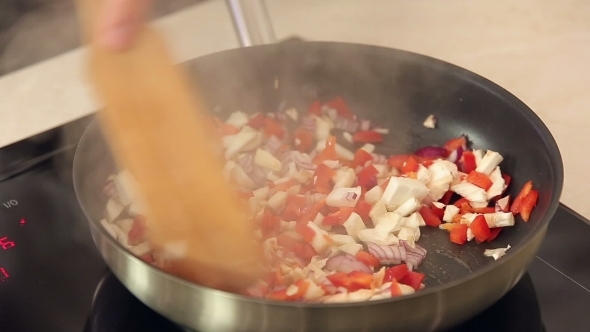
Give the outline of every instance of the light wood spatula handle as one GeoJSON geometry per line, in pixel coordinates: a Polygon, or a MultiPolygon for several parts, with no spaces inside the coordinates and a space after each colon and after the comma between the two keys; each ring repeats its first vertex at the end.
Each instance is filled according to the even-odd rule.
{"type": "Polygon", "coordinates": [[[205,113],[187,76],[181,67],[175,66],[161,35],[148,26],[142,27],[132,48],[124,52],[113,53],[96,46],[93,30],[101,0],[78,0],[79,10],[88,44],[88,74],[98,96],[106,107],[98,113],[101,125],[120,167],[128,169],[136,180],[142,197],[148,208],[148,223],[152,245],[162,252],[177,256],[166,269],[175,274],[192,281],[211,287],[235,291],[251,282],[258,276],[261,253],[253,238],[253,224],[245,220],[243,211],[230,186],[222,176],[223,163],[212,151],[205,113]]]}

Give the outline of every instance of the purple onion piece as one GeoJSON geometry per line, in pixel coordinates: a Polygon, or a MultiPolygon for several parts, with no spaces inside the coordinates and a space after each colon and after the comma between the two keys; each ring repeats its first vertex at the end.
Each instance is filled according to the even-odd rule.
{"type": "Polygon", "coordinates": [[[246,173],[249,175],[253,172],[254,164],[254,157],[253,155],[249,153],[245,153],[238,158],[237,163],[244,171],[246,173]]]}
{"type": "Polygon", "coordinates": [[[363,263],[359,261],[353,256],[347,254],[343,255],[334,256],[328,259],[326,263],[326,267],[328,270],[340,272],[349,273],[353,271],[357,271],[367,273],[372,273],[372,270],[368,266],[363,263]]]}
{"type": "Polygon", "coordinates": [[[461,159],[464,149],[463,147],[460,147],[458,148],[452,152],[451,152],[447,158],[447,160],[454,163],[458,163],[461,159]]]}
{"type": "Polygon", "coordinates": [[[281,140],[274,135],[272,135],[265,143],[263,147],[263,149],[270,153],[274,155],[276,154],[283,144],[281,140]]]}
{"type": "Polygon", "coordinates": [[[420,149],[415,152],[414,155],[427,158],[443,158],[447,156],[447,150],[441,147],[432,146],[428,146],[420,149]]]}

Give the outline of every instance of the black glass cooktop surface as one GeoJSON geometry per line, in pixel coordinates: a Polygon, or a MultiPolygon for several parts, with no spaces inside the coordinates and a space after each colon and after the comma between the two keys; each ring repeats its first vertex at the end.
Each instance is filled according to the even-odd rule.
{"type": "MultiPolygon", "coordinates": [[[[91,238],[86,220],[77,203],[71,181],[71,158],[77,137],[62,138],[60,128],[39,140],[18,143],[0,150],[0,332],[53,332],[183,331],[178,327],[149,309],[130,294],[109,271],[97,251],[91,238]]],[[[528,272],[514,288],[497,303],[467,323],[450,331],[532,331],[560,332],[565,331],[587,331],[590,324],[590,316],[585,312],[590,306],[590,265],[587,257],[590,252],[590,223],[562,204],[550,225],[546,239],[528,272]]],[[[81,119],[75,126],[83,128],[89,119],[81,119]]]]}

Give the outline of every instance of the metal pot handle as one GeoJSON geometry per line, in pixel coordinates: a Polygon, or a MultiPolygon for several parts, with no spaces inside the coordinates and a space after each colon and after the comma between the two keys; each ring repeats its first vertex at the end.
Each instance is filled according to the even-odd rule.
{"type": "Polygon", "coordinates": [[[234,27],[241,46],[246,47],[265,44],[275,43],[276,39],[273,27],[268,12],[265,1],[263,0],[225,0],[230,12],[234,27]]]}

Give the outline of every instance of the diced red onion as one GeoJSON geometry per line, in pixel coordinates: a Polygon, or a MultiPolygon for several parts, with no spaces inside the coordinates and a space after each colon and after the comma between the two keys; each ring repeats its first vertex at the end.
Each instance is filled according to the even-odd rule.
{"type": "Polygon", "coordinates": [[[454,163],[458,163],[461,159],[464,149],[463,147],[458,147],[457,149],[452,152],[451,152],[447,158],[447,160],[454,163]]]}
{"type": "Polygon", "coordinates": [[[441,147],[431,146],[421,148],[414,153],[416,156],[428,158],[442,158],[446,157],[448,153],[447,150],[441,147]]]}
{"type": "Polygon", "coordinates": [[[342,255],[334,256],[330,258],[326,261],[326,267],[328,270],[340,272],[349,273],[353,271],[358,271],[366,273],[372,273],[372,270],[368,266],[361,262],[357,260],[354,256],[346,254],[347,255],[342,255]]]}
{"type": "Polygon", "coordinates": [[[352,119],[342,117],[338,117],[335,122],[335,128],[338,129],[352,133],[356,132],[359,126],[358,122],[352,119]]]}
{"type": "Polygon", "coordinates": [[[302,120],[302,126],[306,129],[313,132],[314,130],[315,132],[316,124],[316,119],[310,116],[304,116],[302,120]]]}
{"type": "Polygon", "coordinates": [[[264,143],[263,149],[272,154],[275,155],[279,149],[280,149],[283,144],[280,139],[275,136],[276,135],[271,135],[269,139],[264,143]]]}
{"type": "Polygon", "coordinates": [[[373,164],[379,165],[383,165],[387,163],[387,157],[383,155],[379,154],[372,153],[373,160],[373,164]]]}
{"type": "Polygon", "coordinates": [[[367,131],[371,129],[371,122],[369,120],[363,119],[361,120],[360,121],[360,126],[359,130],[362,131],[367,131]]]}
{"type": "Polygon", "coordinates": [[[249,175],[253,172],[254,162],[254,157],[253,155],[249,153],[245,153],[240,156],[237,161],[238,165],[249,175]]]}
{"type": "Polygon", "coordinates": [[[298,151],[291,150],[284,153],[280,158],[283,165],[287,164],[292,161],[294,162],[298,169],[309,170],[315,170],[315,165],[313,165],[311,157],[309,155],[302,153],[298,151]]]}
{"type": "Polygon", "coordinates": [[[398,245],[381,246],[371,242],[366,243],[369,252],[380,260],[381,264],[386,265],[393,265],[400,264],[405,261],[410,269],[418,267],[423,260],[426,254],[426,250],[416,244],[416,248],[412,248],[405,240],[400,240],[398,245]]]}

